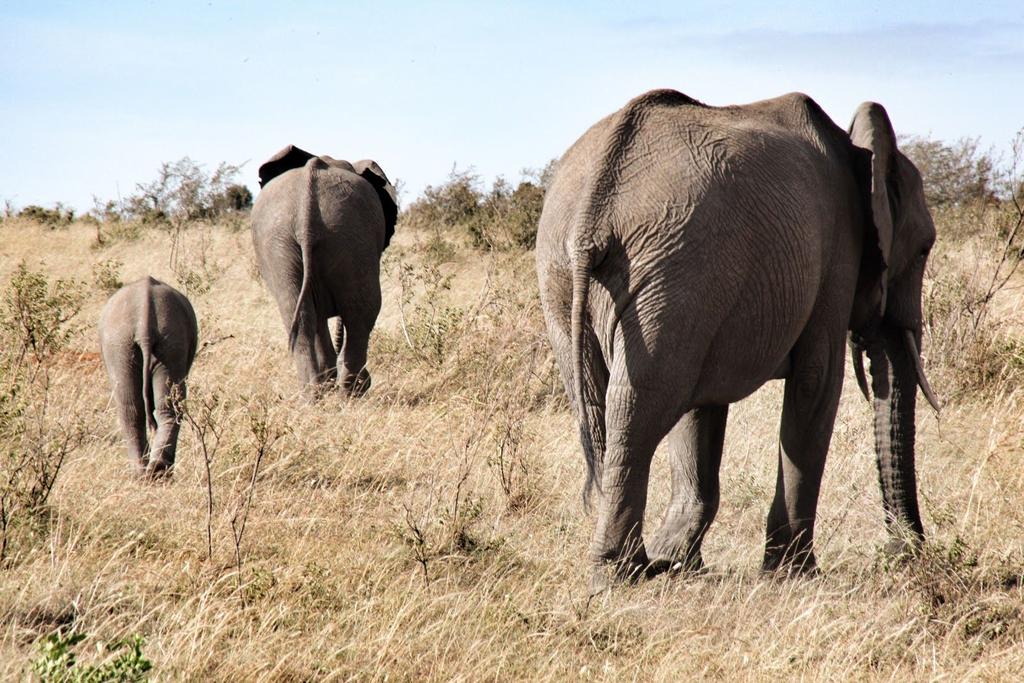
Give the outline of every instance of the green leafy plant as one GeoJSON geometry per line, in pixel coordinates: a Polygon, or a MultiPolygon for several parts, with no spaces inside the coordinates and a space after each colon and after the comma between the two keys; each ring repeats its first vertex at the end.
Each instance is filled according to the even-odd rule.
{"type": "Polygon", "coordinates": [[[122,262],[116,259],[105,259],[94,264],[92,271],[93,277],[93,281],[97,289],[106,294],[111,294],[121,288],[124,284],[120,275],[120,271],[123,266],[122,262]]]}
{"type": "Polygon", "coordinates": [[[409,348],[419,357],[435,367],[441,367],[445,362],[464,327],[464,314],[461,309],[447,304],[446,293],[451,290],[452,275],[446,275],[435,265],[425,265],[418,270],[408,264],[400,264],[398,277],[401,290],[401,322],[404,338],[409,348]],[[413,304],[414,291],[422,286],[426,294],[413,304]],[[406,307],[411,307],[410,315],[406,315],[406,307]]]}
{"type": "Polygon", "coordinates": [[[65,347],[75,331],[70,322],[77,314],[84,297],[80,283],[70,280],[58,279],[51,283],[43,273],[30,270],[23,261],[18,266],[10,280],[0,316],[0,328],[17,349],[17,362],[21,362],[28,353],[39,364],[65,347]]]}
{"type": "Polygon", "coordinates": [[[59,630],[44,637],[39,643],[37,657],[31,663],[32,672],[44,683],[127,683],[146,680],[146,675],[152,668],[152,663],[143,655],[144,638],[137,634],[105,645],[101,648],[107,655],[106,661],[97,665],[79,664],[75,648],[87,638],[86,634],[73,631],[65,634],[59,630]]]}
{"type": "Polygon", "coordinates": [[[6,560],[13,535],[20,530],[23,538],[40,537],[35,531],[44,529],[48,500],[66,458],[80,446],[85,436],[79,419],[73,415],[55,416],[51,403],[50,367],[53,357],[65,349],[74,331],[73,322],[83,297],[79,283],[67,280],[49,281],[44,274],[30,270],[21,262],[12,276],[0,306],[0,561],[6,560]]]}

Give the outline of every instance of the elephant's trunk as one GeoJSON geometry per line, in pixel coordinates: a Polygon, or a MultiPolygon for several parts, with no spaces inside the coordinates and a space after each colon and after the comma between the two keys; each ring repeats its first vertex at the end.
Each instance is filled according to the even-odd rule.
{"type": "MultiPolygon", "coordinates": [[[[916,343],[907,343],[906,336],[893,329],[884,329],[866,345],[871,370],[874,413],[875,446],[887,529],[890,535],[890,549],[897,551],[915,551],[923,541],[923,527],[920,517],[917,499],[915,465],[915,415],[916,391],[920,381],[923,388],[928,386],[920,367],[916,343]]],[[[932,392],[929,387],[925,392],[927,397],[932,392]]]]}

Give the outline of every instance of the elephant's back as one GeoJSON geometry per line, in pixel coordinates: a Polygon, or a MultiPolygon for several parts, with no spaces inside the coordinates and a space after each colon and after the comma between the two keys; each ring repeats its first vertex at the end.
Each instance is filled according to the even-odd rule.
{"type": "Polygon", "coordinates": [[[102,308],[98,325],[99,338],[102,348],[115,344],[131,343],[134,339],[141,298],[143,279],[123,286],[111,295],[102,308]]]}
{"type": "Polygon", "coordinates": [[[105,305],[100,316],[99,333],[102,346],[146,343],[153,344],[158,340],[168,340],[187,349],[190,357],[194,356],[198,341],[198,323],[193,307],[185,295],[171,286],[150,276],[146,276],[134,282],[127,284],[112,295],[105,305]]]}
{"type": "Polygon", "coordinates": [[[604,233],[627,246],[632,239],[643,240],[642,248],[652,248],[645,226],[667,220],[684,224],[702,204],[719,202],[718,194],[742,192],[749,186],[785,185],[805,188],[810,195],[828,188],[828,182],[817,182],[829,175],[829,156],[842,144],[833,141],[841,132],[809,97],[796,93],[747,105],[723,107],[710,107],[675,91],[653,91],[636,98],[620,110],[596,122],[564,153],[547,194],[538,230],[538,258],[547,258],[548,244],[555,252],[567,253],[573,229],[604,233]]]}
{"type": "Polygon", "coordinates": [[[737,107],[711,107],[682,100],[669,104],[651,105],[636,121],[627,139],[610,141],[625,148],[617,151],[614,168],[601,170],[601,162],[589,164],[588,173],[614,173],[613,190],[601,196],[603,225],[586,227],[592,230],[605,230],[629,254],[670,254],[680,249],[693,251],[706,239],[716,246],[773,240],[788,230],[802,230],[837,208],[826,205],[834,187],[850,180],[851,172],[834,158],[842,149],[831,140],[835,126],[828,120],[818,121],[820,110],[807,96],[789,95],[773,100],[737,107]]]}
{"type": "Polygon", "coordinates": [[[156,282],[150,287],[149,294],[151,302],[151,345],[155,358],[166,366],[180,373],[188,371],[198,350],[198,321],[191,303],[183,293],[163,282],[156,282]]]}
{"type": "Polygon", "coordinates": [[[363,236],[383,237],[385,216],[377,192],[367,180],[350,169],[332,166],[316,169],[313,184],[316,190],[317,209],[324,223],[324,227],[327,232],[342,231],[346,239],[358,239],[363,236]],[[354,231],[349,228],[353,225],[357,225],[359,229],[354,231]]]}
{"type": "Polygon", "coordinates": [[[337,163],[327,164],[315,157],[301,167],[290,170],[276,177],[262,189],[254,204],[251,216],[252,228],[258,251],[266,241],[273,242],[289,236],[299,239],[324,240],[336,233],[344,233],[357,241],[380,242],[383,249],[384,225],[384,214],[376,191],[370,183],[352,170],[350,166],[337,163]],[[351,224],[359,224],[361,230],[349,230],[351,224]]]}
{"type": "Polygon", "coordinates": [[[575,217],[579,213],[587,186],[608,135],[609,128],[612,124],[614,114],[605,117],[590,127],[581,137],[576,140],[558,160],[555,173],[550,186],[546,191],[542,212],[539,220],[536,244],[536,257],[539,265],[554,262],[567,265],[571,249],[569,245],[575,217]]]}
{"type": "Polygon", "coordinates": [[[193,354],[197,343],[198,329],[198,322],[194,309],[186,296],[181,292],[167,284],[156,280],[149,289],[155,326],[161,339],[174,339],[193,348],[193,354]]]}
{"type": "Polygon", "coordinates": [[[287,222],[287,218],[293,216],[301,193],[307,191],[308,179],[303,167],[288,170],[275,177],[260,190],[254,201],[250,216],[254,232],[261,232],[287,222]]]}

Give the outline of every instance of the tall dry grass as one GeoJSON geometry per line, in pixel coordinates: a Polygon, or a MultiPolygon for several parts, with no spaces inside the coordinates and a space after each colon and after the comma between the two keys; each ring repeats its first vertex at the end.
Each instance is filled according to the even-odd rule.
{"type": "MultiPolygon", "coordinates": [[[[1008,360],[999,372],[966,382],[956,349],[941,346],[956,327],[957,283],[992,266],[993,251],[959,232],[959,215],[940,217],[940,241],[928,278],[933,337],[925,341],[929,367],[948,404],[938,420],[924,404],[919,415],[919,477],[928,544],[920,560],[892,565],[879,553],[884,537],[868,407],[849,379],[840,408],[819,508],[818,555],[824,574],[815,579],[781,580],[759,573],[766,513],[774,486],[781,383],[770,384],[731,410],[722,473],[722,507],[704,545],[709,573],[624,586],[588,602],[585,554],[592,524],[579,501],[584,468],[573,423],[545,340],[530,252],[477,252],[450,236],[400,229],[385,261],[384,308],[369,351],[374,387],[361,401],[329,397],[313,407],[300,402],[277,310],[258,280],[248,233],[200,224],[181,231],[127,230],[97,246],[95,227],[77,224],[61,231],[13,219],[0,224],[0,284],[6,286],[19,262],[52,278],[76,279],[85,293],[69,348],[48,361],[51,424],[74,419],[84,436],[63,465],[41,522],[21,527],[0,573],[0,678],[22,678],[38,658],[41,639],[57,630],[88,634],[78,647],[80,663],[105,661],[94,646],[138,634],[158,679],[217,680],[422,680],[772,678],[1015,678],[1024,667],[1021,577],[1024,572],[1024,486],[1021,383],[1008,360]],[[187,289],[200,319],[203,346],[194,367],[173,483],[146,486],[130,478],[97,350],[95,320],[111,287],[146,273],[187,289]]],[[[1021,343],[1019,277],[993,297],[989,331],[1005,345],[1021,343]]],[[[660,454],[652,478],[651,523],[664,511],[670,477],[660,454]]]]}

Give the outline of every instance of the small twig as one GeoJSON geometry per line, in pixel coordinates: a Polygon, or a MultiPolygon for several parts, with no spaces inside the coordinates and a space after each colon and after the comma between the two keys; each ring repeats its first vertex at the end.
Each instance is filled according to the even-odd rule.
{"type": "Polygon", "coordinates": [[[252,501],[259,470],[266,448],[261,446],[257,452],[245,498],[244,503],[236,509],[235,513],[232,517],[231,522],[235,548],[236,568],[240,578],[242,566],[242,559],[240,549],[252,501]]]}
{"type": "Polygon", "coordinates": [[[181,400],[180,394],[176,394],[173,398],[178,413],[191,427],[199,444],[202,453],[205,472],[205,480],[207,499],[206,529],[207,545],[207,561],[212,560],[212,521],[214,506],[214,497],[212,483],[212,462],[218,449],[223,429],[219,429],[214,419],[214,412],[219,402],[219,398],[215,393],[211,398],[200,401],[201,423],[192,412],[188,401],[181,400]],[[212,445],[207,443],[207,435],[212,435],[213,439],[212,445]]]}
{"type": "Polygon", "coordinates": [[[196,354],[197,356],[203,353],[209,348],[224,341],[231,339],[235,339],[235,335],[229,334],[212,339],[204,340],[196,354]]]}
{"type": "Polygon", "coordinates": [[[485,274],[485,280],[481,289],[479,298],[477,304],[473,307],[472,312],[468,318],[474,322],[478,318],[482,311],[489,304],[489,296],[492,285],[493,277],[496,267],[495,260],[493,257],[489,259],[488,267],[485,274]]]}
{"type": "MultiPolygon", "coordinates": [[[[239,589],[242,585],[242,558],[241,547],[248,518],[262,461],[269,450],[286,432],[288,428],[280,429],[272,429],[269,417],[264,409],[263,415],[256,415],[250,412],[250,429],[256,441],[257,450],[244,500],[237,504],[231,520],[231,526],[235,551],[236,573],[239,589]]],[[[240,591],[240,596],[244,605],[245,599],[244,593],[240,591]]]]}
{"type": "Polygon", "coordinates": [[[405,512],[405,522],[410,534],[410,538],[408,540],[413,547],[414,560],[420,565],[423,576],[425,586],[429,586],[430,580],[428,566],[432,556],[428,548],[429,544],[426,535],[420,525],[414,518],[411,507],[408,503],[403,503],[403,507],[405,512]]]}
{"type": "MultiPolygon", "coordinates": [[[[416,350],[409,333],[406,319],[404,311],[404,304],[400,303],[399,307],[400,321],[404,338],[409,348],[414,351],[416,350]]],[[[404,290],[404,284],[403,286],[403,292],[404,290]]]]}

